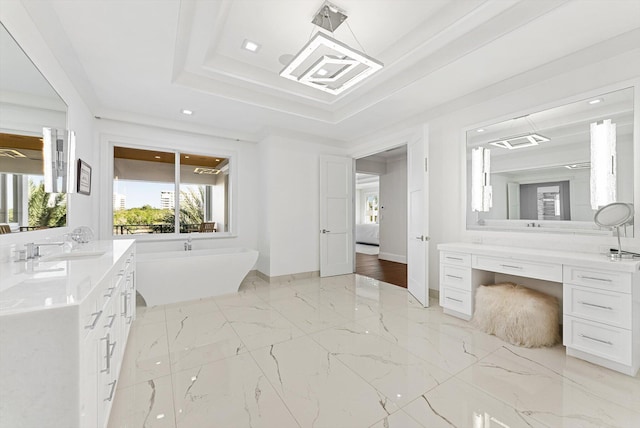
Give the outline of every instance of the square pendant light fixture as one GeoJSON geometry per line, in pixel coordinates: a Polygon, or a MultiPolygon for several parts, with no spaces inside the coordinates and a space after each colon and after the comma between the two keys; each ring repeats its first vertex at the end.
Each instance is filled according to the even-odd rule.
{"type": "MultiPolygon", "coordinates": [[[[338,95],[353,86],[380,70],[384,66],[381,62],[349,46],[322,32],[317,32],[284,69],[280,72],[280,76],[326,92],[334,95],[338,95]]],[[[346,20],[346,15],[342,14],[335,6],[326,3],[320,10],[312,22],[316,25],[333,32],[337,26],[346,20]]]]}
{"type": "Polygon", "coordinates": [[[519,149],[527,147],[535,146],[542,142],[546,142],[550,141],[550,139],[539,134],[535,133],[529,133],[531,134],[526,134],[508,138],[497,141],[491,142],[489,144],[499,147],[511,150],[519,149]]]}
{"type": "Polygon", "coordinates": [[[579,162],[581,163],[570,164],[564,165],[564,167],[571,170],[586,169],[590,169],[591,167],[591,162],[579,162]]]}

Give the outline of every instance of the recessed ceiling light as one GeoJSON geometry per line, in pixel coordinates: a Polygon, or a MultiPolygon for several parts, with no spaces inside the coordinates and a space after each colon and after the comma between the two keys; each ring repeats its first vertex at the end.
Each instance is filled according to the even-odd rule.
{"type": "Polygon", "coordinates": [[[588,103],[592,105],[597,104],[603,101],[603,99],[601,98],[597,98],[599,99],[595,99],[588,102],[588,103]]]}
{"type": "Polygon", "coordinates": [[[191,156],[185,155],[185,159],[189,159],[190,157],[191,156]]]}
{"type": "Polygon", "coordinates": [[[328,74],[328,71],[326,69],[322,68],[318,70],[316,74],[320,76],[324,76],[328,74]]]}
{"type": "Polygon", "coordinates": [[[184,108],[181,112],[186,115],[192,115],[193,113],[193,111],[191,110],[185,109],[184,108]]]}
{"type": "Polygon", "coordinates": [[[485,129],[481,128],[476,130],[478,131],[476,132],[480,132],[480,133],[485,131],[485,129]]]}
{"type": "Polygon", "coordinates": [[[161,156],[155,155],[157,156],[154,156],[155,159],[161,159],[161,156]]]}
{"type": "Polygon", "coordinates": [[[260,49],[260,45],[255,42],[245,39],[242,45],[242,48],[251,52],[256,53],[260,49]]]}

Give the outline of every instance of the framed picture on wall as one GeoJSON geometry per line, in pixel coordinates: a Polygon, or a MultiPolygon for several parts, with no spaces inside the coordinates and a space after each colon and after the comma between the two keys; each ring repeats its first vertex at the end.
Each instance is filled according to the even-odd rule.
{"type": "Polygon", "coordinates": [[[91,175],[92,169],[90,165],[78,158],[77,175],[77,193],[81,194],[90,195],[91,189],[91,175]]]}

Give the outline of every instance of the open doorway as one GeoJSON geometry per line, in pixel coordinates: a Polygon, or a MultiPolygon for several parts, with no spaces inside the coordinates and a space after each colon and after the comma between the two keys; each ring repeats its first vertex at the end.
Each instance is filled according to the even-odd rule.
{"type": "Polygon", "coordinates": [[[356,260],[355,267],[356,273],[406,288],[407,284],[407,151],[406,144],[395,148],[356,160],[355,201],[354,211],[356,260]]]}

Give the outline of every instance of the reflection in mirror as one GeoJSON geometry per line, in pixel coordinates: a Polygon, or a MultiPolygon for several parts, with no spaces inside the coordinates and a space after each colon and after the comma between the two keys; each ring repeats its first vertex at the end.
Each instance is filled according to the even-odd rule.
{"type": "Polygon", "coordinates": [[[625,258],[633,258],[640,255],[622,250],[620,236],[620,227],[633,224],[634,210],[633,204],[618,202],[614,202],[599,208],[594,217],[594,222],[599,226],[605,228],[615,228],[618,243],[618,247],[617,251],[611,249],[611,258],[614,260],[625,258]]]}
{"type": "Polygon", "coordinates": [[[190,153],[179,153],[151,150],[114,146],[113,202],[113,235],[172,233],[176,233],[176,212],[178,216],[177,226],[180,233],[217,233],[230,231],[229,176],[229,158],[217,156],[209,156],[190,153]],[[176,175],[176,162],[179,162],[179,175],[176,175]]]}
{"type": "Polygon", "coordinates": [[[2,57],[0,64],[0,233],[12,233],[45,228],[66,226],[67,205],[65,194],[44,192],[42,127],[66,128],[66,114],[67,106],[22,50],[4,27],[0,24],[0,50],[2,57]]]}
{"type": "Polygon", "coordinates": [[[466,135],[467,147],[467,229],[498,230],[533,227],[537,231],[599,234],[608,233],[593,223],[593,218],[597,208],[612,202],[634,202],[633,125],[633,87],[613,92],[468,131],[466,135]]]}
{"type": "Polygon", "coordinates": [[[53,193],[72,193],[75,191],[74,186],[75,137],[75,133],[72,131],[50,128],[43,128],[43,141],[44,141],[43,154],[45,191],[53,193]]]}

